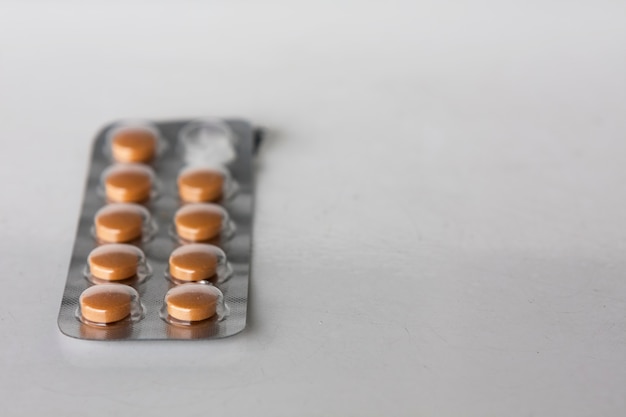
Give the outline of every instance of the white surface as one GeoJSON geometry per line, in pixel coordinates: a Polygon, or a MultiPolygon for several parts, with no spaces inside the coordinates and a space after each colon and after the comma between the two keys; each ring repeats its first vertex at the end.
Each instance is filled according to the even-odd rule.
{"type": "Polygon", "coordinates": [[[626,154],[626,9],[623,2],[437,2],[307,2],[181,2],[143,3],[43,2],[0,3],[0,263],[3,285],[0,295],[0,409],[2,415],[165,415],[368,416],[623,416],[626,412],[625,158],[626,154]],[[257,215],[249,329],[235,337],[211,343],[90,343],[66,339],[55,326],[72,245],[91,140],[99,126],[118,117],[174,118],[201,115],[241,115],[275,130],[259,157],[257,215]]]}

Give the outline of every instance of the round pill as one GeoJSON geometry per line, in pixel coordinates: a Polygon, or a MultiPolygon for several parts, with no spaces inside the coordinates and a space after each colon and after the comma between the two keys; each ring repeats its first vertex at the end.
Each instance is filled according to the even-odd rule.
{"type": "Polygon", "coordinates": [[[113,204],[104,207],[97,212],[94,222],[96,236],[100,241],[114,243],[120,243],[129,242],[138,239],[142,236],[142,232],[144,220],[144,216],[140,207],[129,204],[113,204]]]}
{"type": "Polygon", "coordinates": [[[130,315],[131,311],[134,290],[127,286],[119,284],[103,284],[90,287],[83,292],[79,299],[80,309],[82,317],[87,320],[92,322],[105,324],[119,321],[130,315]]]}
{"type": "Polygon", "coordinates": [[[177,234],[183,239],[194,242],[205,241],[213,238],[219,235],[223,225],[226,220],[226,213],[224,209],[217,205],[208,203],[197,203],[187,205],[181,208],[176,212],[174,221],[177,234]]]}
{"type": "Polygon", "coordinates": [[[167,292],[165,299],[168,314],[175,319],[190,322],[204,320],[214,316],[216,314],[219,301],[219,290],[212,286],[200,284],[185,284],[171,289],[167,292]]]}
{"type": "Polygon", "coordinates": [[[141,250],[135,246],[122,244],[108,244],[96,248],[92,250],[88,257],[89,271],[96,278],[109,281],[117,281],[126,279],[132,277],[137,274],[138,265],[143,257],[141,250]]]}
{"type": "Polygon", "coordinates": [[[109,200],[115,202],[133,202],[138,203],[143,202],[149,199],[152,189],[152,176],[149,168],[140,165],[132,164],[127,165],[120,165],[114,166],[107,171],[104,176],[104,186],[106,195],[109,200]]]}
{"type": "Polygon", "coordinates": [[[224,184],[224,174],[220,171],[216,169],[206,168],[194,168],[183,171],[178,178],[178,185],[179,195],[182,201],[192,203],[217,201],[222,196],[224,184]]]}
{"type": "Polygon", "coordinates": [[[135,127],[124,127],[114,132],[111,138],[111,148],[113,157],[116,161],[129,163],[134,162],[143,163],[150,162],[154,157],[156,152],[157,138],[154,132],[147,128],[135,127]]]}
{"type": "Polygon", "coordinates": [[[217,272],[219,258],[222,253],[220,249],[211,245],[201,244],[189,244],[178,248],[171,253],[169,260],[169,272],[172,277],[182,281],[198,281],[208,279],[214,276],[217,272]]]}

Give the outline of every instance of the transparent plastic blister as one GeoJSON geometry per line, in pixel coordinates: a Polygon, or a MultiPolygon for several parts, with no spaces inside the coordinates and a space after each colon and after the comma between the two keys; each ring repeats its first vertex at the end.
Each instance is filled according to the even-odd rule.
{"type": "Polygon", "coordinates": [[[153,220],[152,216],[147,208],[138,204],[128,203],[112,203],[104,206],[97,211],[93,219],[93,225],[91,229],[91,234],[99,244],[116,243],[129,243],[140,245],[149,241],[154,237],[158,230],[157,223],[153,220]]]}
{"type": "Polygon", "coordinates": [[[102,245],[92,250],[88,256],[84,271],[84,275],[92,284],[115,283],[121,283],[134,286],[142,283],[152,275],[152,270],[146,259],[145,255],[139,247],[128,244],[122,244],[112,243],[102,245]]]}
{"type": "Polygon", "coordinates": [[[246,323],[253,212],[253,155],[258,139],[251,125],[244,121],[207,118],[172,122],[124,121],[105,126],[95,140],[79,224],[58,320],[60,330],[70,337],[93,340],[153,340],[221,338],[241,332],[246,323]]]}
{"type": "Polygon", "coordinates": [[[134,203],[145,204],[158,197],[159,183],[152,168],[146,165],[138,163],[117,163],[108,167],[101,175],[101,183],[98,191],[109,203],[134,203]]]}
{"type": "Polygon", "coordinates": [[[178,190],[178,194],[182,204],[215,202],[219,203],[233,198],[239,187],[238,183],[234,180],[227,169],[223,167],[204,165],[188,166],[179,172],[177,182],[178,190]]]}
{"type": "Polygon", "coordinates": [[[95,285],[84,290],[79,297],[79,304],[75,314],[76,318],[82,323],[92,326],[102,327],[127,326],[137,322],[143,318],[144,309],[140,302],[139,292],[128,285],[108,283],[107,284],[95,285]]]}
{"type": "Polygon", "coordinates": [[[231,221],[229,213],[220,205],[211,203],[192,203],[180,207],[175,213],[171,230],[174,238],[181,244],[196,243],[211,243],[219,246],[224,244],[230,240],[235,233],[236,228],[235,224],[231,221]]]}
{"type": "Polygon", "coordinates": [[[153,164],[166,150],[168,145],[166,140],[162,136],[158,128],[154,123],[144,120],[125,120],[114,123],[108,130],[102,151],[103,155],[113,163],[134,163],[153,164]]]}
{"type": "Polygon", "coordinates": [[[223,250],[213,245],[195,243],[183,245],[175,249],[171,254],[169,258],[169,264],[165,273],[166,278],[176,284],[182,284],[191,282],[213,284],[221,284],[227,281],[233,275],[233,269],[223,250]]]}
{"type": "Polygon", "coordinates": [[[198,283],[187,283],[172,287],[166,294],[164,298],[163,306],[160,311],[160,317],[169,324],[177,326],[202,326],[208,322],[218,322],[223,320],[229,315],[229,307],[225,304],[223,294],[218,288],[210,284],[198,283]]]}
{"type": "Polygon", "coordinates": [[[179,152],[186,164],[190,166],[215,165],[220,165],[225,166],[231,164],[237,157],[237,151],[238,137],[229,125],[220,119],[210,118],[206,118],[191,121],[182,128],[179,133],[179,152]]]}

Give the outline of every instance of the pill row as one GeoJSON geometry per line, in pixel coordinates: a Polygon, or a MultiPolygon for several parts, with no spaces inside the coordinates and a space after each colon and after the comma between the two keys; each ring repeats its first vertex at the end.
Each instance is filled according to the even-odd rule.
{"type": "MultiPolygon", "coordinates": [[[[126,203],[143,203],[158,195],[158,186],[153,169],[148,166],[135,163],[119,163],[108,168],[102,173],[101,188],[104,192],[109,202],[126,203]]],[[[230,198],[236,190],[236,184],[232,179],[227,169],[220,167],[198,167],[192,166],[185,169],[179,174],[177,180],[179,195],[182,202],[187,203],[213,202],[225,198],[230,198]]]]}
{"type": "MultiPolygon", "coordinates": [[[[113,243],[100,246],[92,250],[88,257],[84,272],[84,276],[94,284],[98,284],[114,282],[127,284],[133,286],[141,283],[152,276],[152,269],[143,252],[140,248],[134,245],[113,243]]],[[[169,266],[163,276],[176,284],[181,284],[189,282],[209,283],[214,284],[223,283],[231,276],[233,271],[224,251],[218,247],[208,244],[195,243],[182,246],[175,249],[169,257],[169,266]]]]}
{"type": "MultiPolygon", "coordinates": [[[[95,215],[93,229],[93,236],[101,243],[133,243],[148,242],[157,231],[158,226],[153,221],[149,210],[140,205],[129,203],[112,203],[101,208],[95,215]]],[[[170,228],[173,238],[183,243],[197,242],[217,240],[224,242],[234,235],[235,226],[230,219],[227,211],[219,205],[210,203],[192,203],[183,206],[177,210],[170,228]]]]}
{"type": "Polygon", "coordinates": [[[83,219],[80,225],[59,319],[60,330],[71,336],[92,339],[154,339],[223,337],[240,331],[245,325],[250,254],[250,228],[252,217],[252,189],[251,160],[254,138],[249,124],[242,122],[225,123],[213,120],[157,124],[135,123],[117,124],[106,129],[96,141],[81,219],[92,214],[88,234],[83,219]],[[171,326],[193,327],[202,325],[208,331],[183,335],[169,330],[171,326]],[[67,306],[76,305],[74,313],[78,328],[67,321],[67,306]],[[236,233],[236,222],[231,217],[231,209],[243,224],[242,233],[236,233]],[[238,262],[237,272],[229,260],[231,248],[238,262]],[[83,282],[78,281],[74,273],[81,264],[83,282]],[[231,321],[229,304],[235,305],[235,315],[231,321]],[[82,287],[78,300],[68,298],[77,293],[78,287],[82,287]],[[120,333],[120,327],[131,328],[120,333]],[[241,182],[245,191],[239,193],[241,182]],[[93,329],[103,329],[100,335],[93,329]],[[157,325],[156,316],[163,325],[157,325]]]}

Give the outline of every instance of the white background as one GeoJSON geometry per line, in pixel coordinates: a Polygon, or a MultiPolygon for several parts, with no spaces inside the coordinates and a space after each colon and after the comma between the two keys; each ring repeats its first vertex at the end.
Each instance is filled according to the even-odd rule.
{"type": "Polygon", "coordinates": [[[626,396],[626,5],[619,1],[432,1],[395,2],[280,1],[130,2],[0,2],[0,415],[31,415],[376,416],[624,416],[626,396]],[[77,341],[63,337],[55,326],[77,222],[92,136],[103,124],[120,117],[167,119],[205,115],[242,116],[272,130],[258,159],[258,188],[249,325],[243,334],[219,341],[174,343],[104,343],[77,341]]]}

